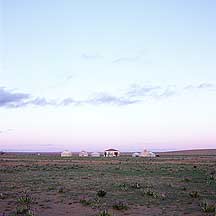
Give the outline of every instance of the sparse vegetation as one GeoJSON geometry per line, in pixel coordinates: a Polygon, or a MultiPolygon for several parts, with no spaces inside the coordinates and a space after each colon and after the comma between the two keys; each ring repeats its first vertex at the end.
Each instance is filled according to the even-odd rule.
{"type": "Polygon", "coordinates": [[[116,215],[117,210],[123,210],[127,212],[121,214],[135,214],[140,215],[141,209],[146,209],[155,214],[156,210],[164,208],[163,214],[166,215],[172,214],[172,209],[175,205],[175,211],[182,215],[186,214],[195,215],[200,214],[200,211],[210,213],[214,212],[215,206],[216,194],[214,193],[216,185],[215,178],[215,167],[216,157],[195,158],[183,156],[179,157],[172,156],[166,157],[162,156],[153,160],[142,158],[132,158],[125,156],[117,158],[79,158],[75,156],[71,158],[63,159],[54,155],[40,156],[39,160],[37,156],[24,154],[22,155],[3,155],[4,160],[0,160],[0,215],[4,213],[8,216],[31,216],[39,212],[41,216],[47,216],[49,212],[53,212],[53,215],[63,214],[67,216],[77,208],[81,215],[95,215],[103,216],[116,215]],[[200,199],[208,199],[208,201],[204,201],[200,203],[200,199]],[[194,169],[194,160],[197,160],[196,167],[194,169]],[[65,213],[58,213],[58,209],[60,210],[65,213]],[[110,213],[105,209],[111,209],[110,213]],[[20,191],[29,191],[25,192],[20,193],[20,191]]]}

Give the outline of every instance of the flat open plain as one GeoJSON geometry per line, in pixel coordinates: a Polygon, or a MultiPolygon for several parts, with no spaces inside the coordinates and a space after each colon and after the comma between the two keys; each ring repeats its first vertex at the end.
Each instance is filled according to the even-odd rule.
{"type": "Polygon", "coordinates": [[[215,151],[211,151],[206,154],[199,153],[200,154],[161,154],[161,156],[156,158],[133,158],[127,155],[116,158],[80,158],[76,156],[69,158],[62,158],[55,154],[8,154],[0,155],[0,215],[23,215],[16,212],[23,205],[19,198],[27,194],[31,200],[29,207],[36,216],[93,216],[100,215],[106,208],[110,215],[130,215],[134,216],[143,215],[149,215],[153,216],[164,215],[186,215],[190,216],[215,215],[211,208],[216,203],[216,156],[215,151]],[[101,190],[106,192],[105,196],[101,190]]]}

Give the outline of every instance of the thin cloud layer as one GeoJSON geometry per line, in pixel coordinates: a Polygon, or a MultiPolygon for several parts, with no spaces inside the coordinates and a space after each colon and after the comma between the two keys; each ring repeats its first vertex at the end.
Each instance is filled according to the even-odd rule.
{"type": "Polygon", "coordinates": [[[137,100],[133,100],[129,98],[125,97],[120,97],[112,96],[108,94],[104,93],[99,93],[97,96],[85,102],[86,103],[94,105],[109,104],[114,105],[118,105],[120,106],[132,104],[139,102],[137,100]]]}
{"type": "Polygon", "coordinates": [[[195,89],[200,90],[204,89],[209,90],[216,90],[216,84],[208,83],[202,83],[198,85],[188,85],[184,88],[187,90],[197,90],[195,89]]]}
{"type": "Polygon", "coordinates": [[[168,97],[173,96],[177,93],[175,87],[173,86],[169,86],[164,88],[160,86],[154,85],[156,86],[148,85],[142,85],[144,86],[136,85],[132,85],[127,92],[127,94],[131,99],[131,97],[138,98],[151,97],[157,99],[164,98],[168,97]]]}
{"type": "Polygon", "coordinates": [[[131,62],[135,62],[139,60],[139,57],[122,57],[118,58],[114,60],[113,59],[113,63],[120,63],[131,62]]]}
{"type": "Polygon", "coordinates": [[[81,59],[82,58],[86,60],[94,60],[104,58],[102,56],[97,54],[95,55],[89,55],[84,53],[84,54],[81,55],[81,59]]]}
{"type": "Polygon", "coordinates": [[[111,95],[107,93],[102,92],[96,93],[94,97],[82,100],[77,100],[71,97],[65,98],[59,100],[55,99],[51,100],[44,97],[34,97],[27,93],[23,93],[7,90],[3,87],[0,87],[0,107],[9,108],[17,108],[29,106],[36,106],[40,107],[51,106],[56,106],[56,107],[60,106],[81,105],[106,105],[125,106],[142,102],[147,98],[152,98],[156,100],[176,96],[180,91],[185,93],[189,90],[199,89],[200,90],[216,90],[216,85],[209,83],[202,83],[195,86],[189,85],[179,90],[177,90],[176,86],[170,86],[164,87],[156,85],[139,85],[135,84],[130,86],[128,90],[127,90],[121,95],[111,95]]]}

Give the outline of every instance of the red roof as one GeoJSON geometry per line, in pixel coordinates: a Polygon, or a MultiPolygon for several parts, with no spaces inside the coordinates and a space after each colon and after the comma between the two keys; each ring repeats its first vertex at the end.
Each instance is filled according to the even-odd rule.
{"type": "Polygon", "coordinates": [[[106,149],[108,150],[104,150],[107,151],[119,151],[115,149],[106,149]]]}

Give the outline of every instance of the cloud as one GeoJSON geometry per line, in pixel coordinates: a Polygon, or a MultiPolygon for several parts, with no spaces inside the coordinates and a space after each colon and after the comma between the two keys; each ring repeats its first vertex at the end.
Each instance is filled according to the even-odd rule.
{"type": "Polygon", "coordinates": [[[101,92],[96,93],[93,97],[81,100],[79,99],[77,100],[71,97],[64,98],[60,100],[55,99],[51,100],[44,97],[34,97],[29,94],[11,91],[7,90],[4,87],[0,87],[0,107],[11,108],[17,108],[29,106],[43,107],[48,106],[55,106],[53,107],[76,105],[80,106],[89,105],[106,105],[125,106],[129,105],[143,102],[147,98],[152,98],[156,100],[172,97],[182,93],[186,94],[187,91],[196,89],[203,90],[216,90],[216,85],[209,83],[203,83],[195,85],[189,85],[179,89],[173,85],[166,86],[152,85],[140,85],[134,84],[129,87],[123,94],[119,95],[110,95],[109,93],[101,92]]]}
{"type": "Polygon", "coordinates": [[[19,106],[25,103],[26,100],[30,98],[30,96],[29,94],[21,93],[16,92],[18,93],[16,93],[12,91],[5,90],[5,88],[4,87],[0,87],[0,107],[10,107],[19,106]]]}
{"type": "Polygon", "coordinates": [[[68,81],[74,78],[74,75],[68,75],[65,79],[68,81]]]}
{"type": "Polygon", "coordinates": [[[131,98],[138,98],[142,99],[147,98],[151,98],[158,99],[165,98],[173,96],[177,94],[177,90],[176,90],[175,86],[170,86],[164,87],[156,85],[155,86],[149,85],[145,85],[139,86],[141,85],[133,84],[129,89],[126,94],[131,98]]]}
{"type": "Polygon", "coordinates": [[[150,96],[156,92],[157,91],[161,89],[161,87],[159,86],[144,85],[142,86],[135,84],[131,85],[131,86],[127,92],[127,95],[130,97],[145,96],[150,96]]]}
{"type": "Polygon", "coordinates": [[[103,56],[96,54],[94,55],[82,54],[81,57],[82,58],[86,60],[94,60],[103,58],[103,56]]]}
{"type": "Polygon", "coordinates": [[[78,101],[77,101],[72,98],[67,98],[63,99],[59,104],[61,107],[61,105],[64,106],[68,106],[74,104],[72,105],[77,105],[82,103],[78,101]]]}
{"type": "Polygon", "coordinates": [[[195,89],[200,90],[204,89],[209,90],[216,90],[216,84],[210,83],[200,83],[202,84],[194,85],[189,85],[185,86],[185,88],[183,89],[188,90],[197,90],[195,89]]]}
{"type": "Polygon", "coordinates": [[[10,132],[14,130],[15,129],[8,129],[4,130],[0,130],[0,134],[10,132]]]}
{"type": "Polygon", "coordinates": [[[139,60],[139,57],[122,57],[118,58],[114,60],[113,59],[113,63],[119,63],[130,62],[134,62],[139,60]]]}
{"type": "Polygon", "coordinates": [[[106,93],[98,93],[95,97],[91,99],[84,102],[85,103],[95,105],[108,104],[121,106],[126,105],[133,104],[138,102],[138,100],[134,100],[126,97],[119,97],[110,95],[106,93]]]}

